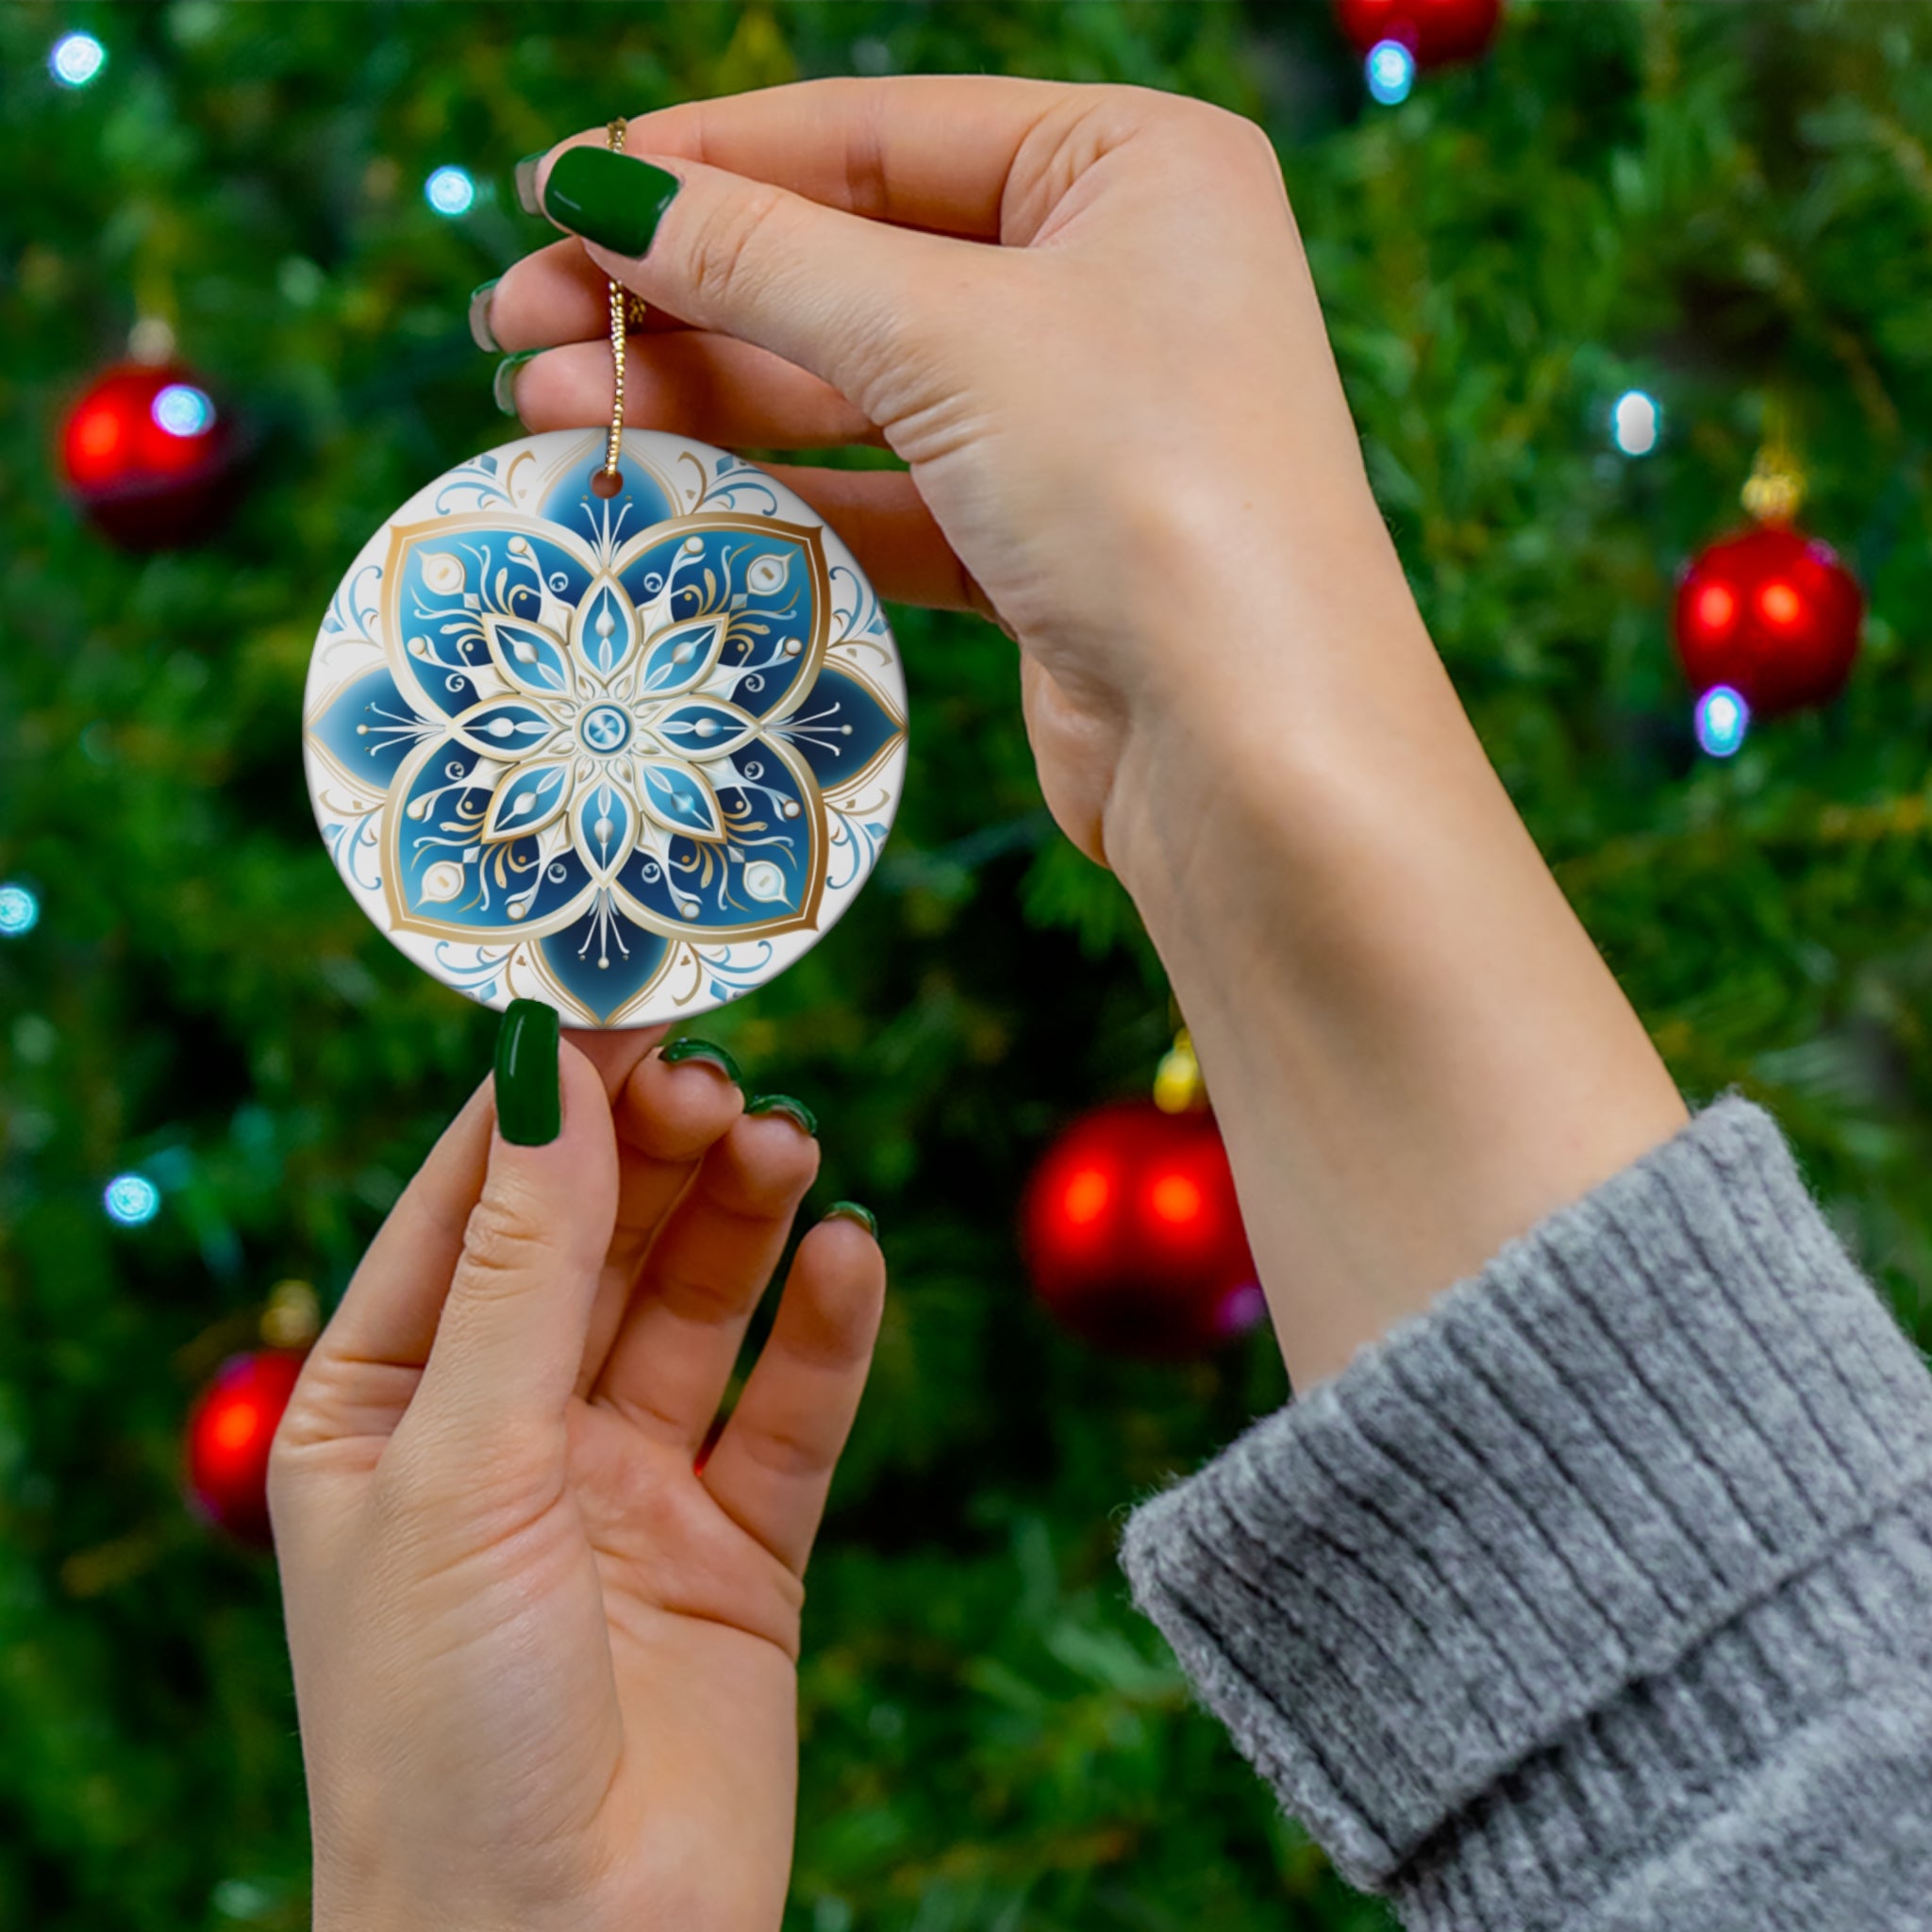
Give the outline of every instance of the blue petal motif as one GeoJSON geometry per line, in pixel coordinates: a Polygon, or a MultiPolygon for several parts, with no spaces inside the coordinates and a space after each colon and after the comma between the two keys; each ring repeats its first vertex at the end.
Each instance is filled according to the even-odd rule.
{"type": "Polygon", "coordinates": [[[817,811],[790,767],[763,747],[732,762],[737,777],[721,776],[717,796],[729,839],[728,845],[675,836],[668,843],[667,864],[641,848],[627,861],[618,877],[625,891],[660,919],[675,922],[697,936],[800,913],[815,885],[817,811]],[[754,864],[774,868],[776,880],[760,874],[755,892],[745,890],[744,872],[754,864]]]}
{"type": "Polygon", "coordinates": [[[388,789],[402,763],[426,729],[414,708],[403,696],[387,668],[378,668],[351,682],[308,728],[356,780],[381,791],[388,789]]]}
{"type": "Polygon", "coordinates": [[[566,808],[570,801],[570,765],[561,761],[551,760],[525,764],[513,770],[496,786],[479,836],[486,841],[531,835],[541,830],[566,808]]]}
{"type": "Polygon", "coordinates": [[[606,906],[594,902],[590,909],[573,924],[541,941],[544,965],[565,991],[580,1002],[600,1024],[608,1021],[641,991],[659,969],[670,942],[659,935],[637,925],[606,906]]]}
{"type": "Polygon", "coordinates": [[[723,617],[712,616],[675,624],[655,633],[647,646],[638,683],[639,695],[659,698],[686,690],[700,681],[715,664],[724,640],[725,623],[723,617]]]}
{"type": "Polygon", "coordinates": [[[487,614],[481,619],[491,657],[506,679],[538,696],[563,695],[573,691],[575,679],[569,648],[564,640],[541,625],[487,614]]]}
{"type": "Polygon", "coordinates": [[[707,699],[695,699],[671,707],[652,719],[651,731],[681,758],[696,761],[712,760],[740,747],[757,727],[756,721],[733,708],[707,699]]]}
{"type": "Polygon", "coordinates": [[[450,726],[455,736],[467,746],[495,759],[521,759],[536,755],[556,734],[558,727],[553,719],[535,706],[514,700],[488,701],[457,718],[450,726]]]}
{"type": "Polygon", "coordinates": [[[614,498],[597,497],[592,486],[604,466],[600,454],[591,458],[554,486],[536,508],[536,516],[563,526],[594,543],[607,528],[619,542],[677,515],[677,507],[661,480],[627,454],[622,467],[624,487],[614,498]]]}
{"type": "Polygon", "coordinates": [[[862,681],[829,663],[795,711],[772,729],[804,757],[822,787],[830,787],[858,775],[903,733],[904,724],[891,714],[862,681]]]}
{"type": "Polygon", "coordinates": [[[399,560],[385,585],[386,619],[431,708],[450,714],[469,708],[479,694],[466,673],[486,670],[491,658],[482,619],[486,611],[527,624],[541,619],[546,596],[573,607],[590,585],[591,574],[569,550],[543,536],[521,530],[430,524],[398,531],[399,560]]]}
{"type": "Polygon", "coordinates": [[[646,812],[668,830],[708,841],[724,840],[727,833],[717,795],[704,774],[682,762],[656,761],[640,758],[634,761],[640,797],[646,812]]]}
{"type": "MultiPolygon", "coordinates": [[[[727,626],[717,661],[721,672],[735,674],[731,689],[718,691],[757,718],[781,710],[810,658],[813,636],[825,623],[828,599],[823,555],[816,545],[779,527],[761,527],[720,518],[715,526],[673,532],[625,560],[618,575],[641,609],[666,602],[674,623],[721,617],[727,626]]],[[[675,692],[680,686],[652,687],[675,692]]]]}
{"type": "Polygon", "coordinates": [[[631,847],[637,829],[633,808],[619,786],[602,780],[581,789],[573,810],[573,829],[577,848],[593,873],[603,876],[619,867],[631,847]]]}

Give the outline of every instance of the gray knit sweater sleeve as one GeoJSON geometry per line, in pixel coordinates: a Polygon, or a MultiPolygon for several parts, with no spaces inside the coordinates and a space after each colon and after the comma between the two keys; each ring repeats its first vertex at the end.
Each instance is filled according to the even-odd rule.
{"type": "Polygon", "coordinates": [[[1734,1099],[1519,1242],[1307,1397],[1258,1424],[1206,1470],[1144,1506],[1129,1523],[1124,1557],[1137,1597],[1247,1756],[1356,1883],[1392,1893],[1406,1924],[1424,1932],[1854,1932],[1932,1927],[1932,1376],[1817,1213],[1774,1123],[1734,1099]]]}

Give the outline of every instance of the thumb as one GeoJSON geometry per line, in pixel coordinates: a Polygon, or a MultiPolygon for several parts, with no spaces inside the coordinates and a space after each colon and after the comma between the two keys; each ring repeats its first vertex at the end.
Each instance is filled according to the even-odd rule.
{"type": "MultiPolygon", "coordinates": [[[[826,380],[877,422],[873,399],[883,378],[904,379],[908,351],[929,345],[948,322],[942,292],[956,288],[969,268],[981,276],[991,251],[979,246],[971,264],[962,252],[972,244],[874,222],[680,156],[656,159],[585,143],[560,148],[538,173],[535,194],[542,214],[581,239],[606,274],[682,321],[763,347],[826,380]]],[[[908,405],[894,401],[893,415],[908,414],[908,405]]]]}
{"type": "Polygon", "coordinates": [[[588,1058],[559,1040],[558,1012],[541,1002],[518,1000],[507,1011],[499,1039],[494,1087],[495,1115],[484,1187],[465,1228],[463,1243],[411,1411],[419,1427],[475,1442],[518,1425],[558,1423],[578,1377],[597,1281],[612,1237],[618,1198],[618,1155],[610,1112],[600,1073],[588,1058]]]}

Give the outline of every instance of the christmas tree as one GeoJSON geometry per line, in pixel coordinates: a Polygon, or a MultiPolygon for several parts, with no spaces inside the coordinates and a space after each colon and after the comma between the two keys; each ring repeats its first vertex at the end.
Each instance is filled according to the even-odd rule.
{"type": "MultiPolygon", "coordinates": [[[[58,1932],[306,1927],[308,1831],[273,1564],[218,1538],[181,1503],[182,1418],[283,1277],[313,1280],[325,1307],[441,1124],[488,1067],[495,1018],[432,984],[384,943],[343,891],[311,822],[299,764],[301,683],[326,596],[366,533],[429,477],[510,434],[463,323],[469,291],[552,232],[516,211],[508,167],[566,133],[675,100],[824,74],[982,70],[1180,89],[1256,117],[1276,141],[1380,494],[1441,653],[1529,824],[1693,1099],[1739,1086],[1779,1113],[1844,1234],[1923,1340],[1932,1335],[1932,869],[1926,864],[1932,656],[1916,648],[1932,594],[1932,12],[1923,7],[1512,5],[1486,58],[1419,75],[1402,101],[1378,102],[1325,5],[1024,4],[259,6],[175,0],[0,11],[0,158],[8,355],[0,375],[6,612],[0,664],[0,1925],[58,1932]],[[1730,758],[1701,753],[1669,638],[1675,571],[1740,519],[1738,491],[1774,430],[1804,462],[1807,528],[1833,541],[1869,600],[1860,659],[1834,706],[1755,724],[1730,758]],[[114,549],[60,488],[59,425],[134,333],[233,427],[233,514],[201,541],[146,554],[114,549]]],[[[810,1580],[794,1924],[803,1932],[1384,1926],[1272,1805],[1129,1605],[1111,1553],[1123,1506],[1201,1459],[1287,1392],[1267,1331],[1206,1362],[1107,1357],[1055,1328],[1030,1296],[1011,1228],[1028,1171],[1058,1125],[1108,1097],[1143,1091],[1173,1028],[1163,979],[1123,893],[1058,837],[1038,800],[1008,641],[973,619],[894,613],[913,691],[908,800],[872,889],[795,972],[698,1027],[823,1121],[821,1205],[848,1194],[877,1208],[895,1287],[877,1368],[810,1580]]]]}

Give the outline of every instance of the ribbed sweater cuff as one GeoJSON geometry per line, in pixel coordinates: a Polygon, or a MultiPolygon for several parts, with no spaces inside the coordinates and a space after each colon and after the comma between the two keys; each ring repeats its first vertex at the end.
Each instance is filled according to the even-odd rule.
{"type": "MultiPolygon", "coordinates": [[[[1307,1397],[1258,1424],[1209,1467],[1137,1511],[1123,1554],[1136,1594],[1241,1747],[1355,1882],[1377,1888],[1457,1882],[1457,1833],[1487,1833],[1491,1852],[1533,1829],[1524,1869],[1541,1869],[1618,1836],[1617,1817],[1653,1809],[1674,1764],[1691,1783],[1702,1732],[1718,1757],[1772,1751],[1807,1701],[1765,1661],[1765,1628],[1822,1685],[1872,1639],[1858,1611],[1819,1582],[1846,1545],[1880,1541],[1909,1567],[1925,1558],[1926,1538],[1900,1509],[1932,1472],[1932,1384],[1914,1352],[1817,1213],[1774,1124],[1754,1106],[1729,1099],[1576,1206],[1556,1215],[1307,1397]]],[[[1519,1896],[1490,1911],[1419,1913],[1439,1923],[1525,1924],[1539,1915],[1519,1896]]]]}

